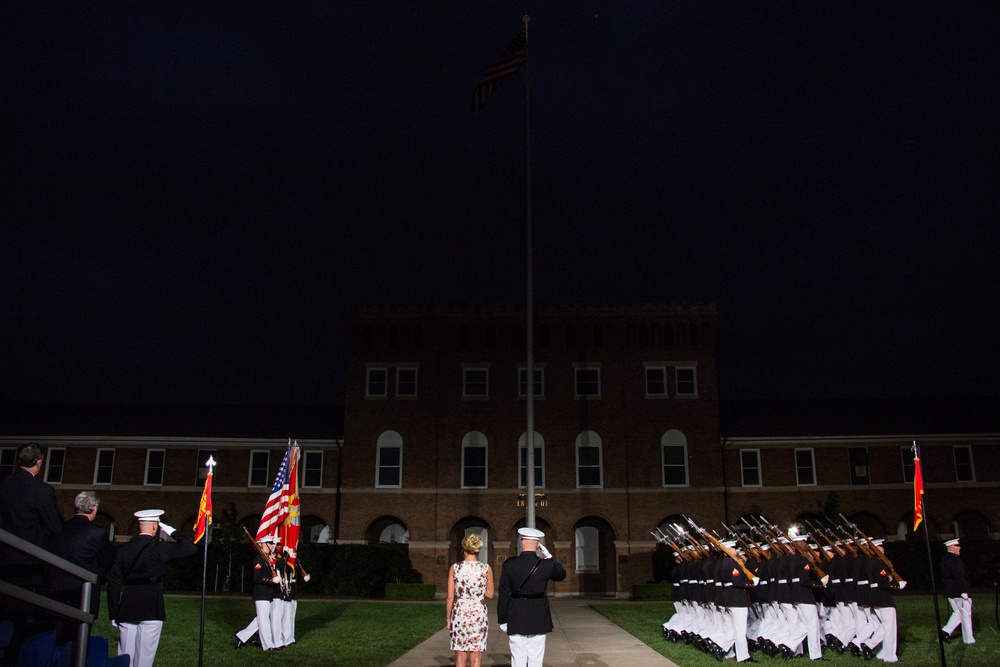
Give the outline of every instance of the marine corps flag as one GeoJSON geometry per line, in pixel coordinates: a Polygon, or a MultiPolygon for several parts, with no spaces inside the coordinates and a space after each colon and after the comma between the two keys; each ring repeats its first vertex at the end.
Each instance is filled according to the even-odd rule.
{"type": "Polygon", "coordinates": [[[212,507],[211,492],[213,472],[215,463],[214,458],[210,456],[209,460],[206,464],[208,471],[203,492],[201,499],[194,529],[195,534],[194,541],[196,544],[204,535],[208,525],[212,524],[212,507]]]}
{"type": "Polygon", "coordinates": [[[923,519],[923,500],[924,488],[919,454],[919,450],[915,441],[913,442],[914,468],[914,519],[913,530],[915,531],[923,519]]]}

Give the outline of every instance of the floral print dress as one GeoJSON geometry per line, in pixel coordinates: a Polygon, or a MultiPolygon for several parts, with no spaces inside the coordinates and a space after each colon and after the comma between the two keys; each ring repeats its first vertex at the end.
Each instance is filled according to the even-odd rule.
{"type": "Polygon", "coordinates": [[[453,565],[455,581],[455,600],[453,605],[450,638],[450,650],[468,652],[485,652],[487,643],[488,617],[484,597],[487,584],[487,564],[477,561],[462,561],[453,565]]]}

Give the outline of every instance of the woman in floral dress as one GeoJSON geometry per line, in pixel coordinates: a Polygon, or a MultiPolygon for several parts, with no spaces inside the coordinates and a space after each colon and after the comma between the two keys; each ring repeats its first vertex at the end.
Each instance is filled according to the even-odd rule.
{"type": "Polygon", "coordinates": [[[483,545],[483,540],[479,535],[469,534],[461,541],[465,559],[454,564],[450,571],[446,604],[447,626],[450,632],[450,649],[456,653],[456,667],[465,667],[469,658],[472,667],[480,667],[487,642],[488,617],[484,599],[494,597],[494,580],[492,568],[488,564],[479,562],[477,556],[483,545]]]}

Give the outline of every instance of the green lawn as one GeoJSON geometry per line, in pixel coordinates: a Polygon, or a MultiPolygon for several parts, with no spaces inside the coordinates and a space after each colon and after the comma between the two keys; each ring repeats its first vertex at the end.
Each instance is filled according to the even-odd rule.
{"type": "MultiPolygon", "coordinates": [[[[254,612],[252,601],[244,597],[213,597],[206,600],[204,664],[214,667],[269,666],[333,666],[384,667],[444,626],[444,603],[408,603],[381,601],[328,600],[300,600],[298,606],[295,645],[281,651],[265,653],[256,647],[234,648],[234,634],[252,619],[254,612]]],[[[198,663],[200,597],[168,596],[166,600],[167,615],[156,658],[157,667],[195,667],[198,663]]],[[[112,655],[116,654],[117,632],[103,615],[94,626],[94,634],[108,636],[112,655]]]]}
{"type": "MultiPolygon", "coordinates": [[[[662,638],[661,625],[672,614],[673,606],[669,603],[632,602],[591,605],[594,609],[644,642],[681,667],[707,667],[718,664],[715,659],[684,643],[673,644],[662,638]]],[[[933,600],[928,596],[896,597],[899,632],[898,664],[908,667],[937,667],[940,663],[933,600]]],[[[945,646],[945,656],[947,667],[994,667],[1000,664],[1000,637],[994,619],[993,600],[978,596],[974,613],[974,625],[977,643],[972,646],[962,645],[960,638],[945,646]]],[[[848,666],[857,667],[865,662],[848,654],[841,656],[834,651],[824,650],[825,664],[831,667],[848,666]]],[[[781,657],[771,658],[758,652],[752,656],[761,663],[787,664],[781,657]]],[[[940,600],[942,620],[951,612],[946,601],[940,600]]],[[[885,664],[875,660],[871,664],[885,664]]],[[[804,658],[795,662],[805,663],[804,658]]]]}

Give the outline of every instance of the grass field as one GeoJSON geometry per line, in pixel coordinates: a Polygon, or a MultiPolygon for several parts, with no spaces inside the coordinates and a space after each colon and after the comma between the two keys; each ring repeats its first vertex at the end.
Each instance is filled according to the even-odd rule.
{"type": "MultiPolygon", "coordinates": [[[[650,646],[681,667],[707,667],[720,664],[712,657],[684,643],[673,644],[662,638],[661,625],[672,613],[673,606],[668,603],[631,603],[624,604],[593,604],[594,609],[650,646]]],[[[940,665],[933,601],[928,595],[896,598],[899,631],[898,664],[907,667],[935,667],[940,665]]],[[[960,637],[945,647],[945,658],[947,667],[995,667],[1000,665],[1000,637],[993,616],[993,600],[976,601],[978,605],[974,611],[974,622],[977,644],[969,646],[962,645],[960,637]]],[[[835,667],[869,664],[848,654],[840,655],[833,651],[824,650],[824,665],[835,667]]],[[[762,664],[789,664],[780,657],[770,658],[757,651],[752,656],[762,664]]],[[[943,605],[941,609],[942,619],[951,611],[946,602],[942,601],[943,605]]],[[[794,664],[806,664],[806,658],[797,658],[794,664]]],[[[886,664],[874,659],[870,664],[877,665],[886,664]]]]}
{"type": "MultiPolygon", "coordinates": [[[[417,603],[378,601],[304,599],[298,604],[296,644],[280,652],[266,653],[255,647],[234,648],[234,633],[249,623],[255,610],[250,600],[242,597],[213,597],[206,600],[206,615],[204,664],[214,667],[333,666],[384,667],[445,626],[443,602],[417,603]]],[[[666,642],[659,628],[672,612],[672,605],[662,602],[593,603],[593,608],[681,667],[707,667],[719,664],[711,657],[688,645],[666,642]]],[[[940,664],[932,599],[923,595],[896,599],[899,621],[899,664],[908,667],[934,667],[940,664]]],[[[167,616],[156,660],[157,667],[192,667],[198,663],[200,597],[168,596],[166,601],[167,616]]],[[[993,618],[992,600],[978,600],[974,615],[977,645],[966,647],[958,638],[944,648],[948,667],[994,667],[1000,664],[1000,637],[993,618]]],[[[825,650],[826,664],[832,667],[865,665],[863,660],[825,650]]],[[[109,638],[114,653],[118,632],[102,617],[95,626],[94,633],[109,638]]],[[[779,664],[786,661],[757,653],[753,656],[761,663],[779,664]]],[[[945,603],[940,611],[945,614],[950,610],[945,603]]],[[[796,664],[805,664],[805,658],[798,658],[796,664]]]]}

